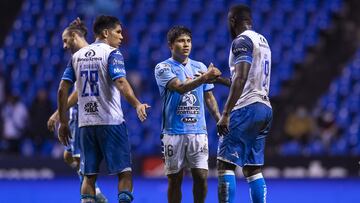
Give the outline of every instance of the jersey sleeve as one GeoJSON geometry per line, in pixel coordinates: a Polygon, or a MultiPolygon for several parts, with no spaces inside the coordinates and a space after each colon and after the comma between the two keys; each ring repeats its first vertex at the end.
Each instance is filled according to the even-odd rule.
{"type": "Polygon", "coordinates": [[[155,69],[155,77],[158,85],[161,86],[166,87],[169,82],[170,81],[176,77],[178,77],[173,72],[170,65],[165,63],[161,63],[157,65],[155,69]]]}
{"type": "Polygon", "coordinates": [[[70,59],[66,68],[61,79],[64,80],[68,81],[72,83],[74,83],[76,80],[75,72],[73,67],[72,64],[72,60],[70,59]]]}
{"type": "Polygon", "coordinates": [[[117,48],[116,50],[112,51],[109,56],[108,59],[108,71],[111,79],[114,80],[119,79],[117,78],[125,77],[126,75],[125,67],[124,65],[124,61],[123,57],[121,53],[117,48]]]}
{"type": "MultiPolygon", "coordinates": [[[[205,83],[203,86],[203,91],[209,91],[213,89],[214,88],[214,84],[209,83],[205,83]]],[[[207,67],[204,65],[206,64],[200,63],[201,67],[201,69],[204,73],[205,72],[207,71],[207,67]]]]}
{"type": "Polygon", "coordinates": [[[246,62],[252,64],[253,56],[252,57],[253,51],[253,43],[251,39],[247,36],[245,35],[241,35],[236,39],[235,39],[232,45],[231,50],[234,57],[234,64],[237,64],[241,62],[246,62]]]}

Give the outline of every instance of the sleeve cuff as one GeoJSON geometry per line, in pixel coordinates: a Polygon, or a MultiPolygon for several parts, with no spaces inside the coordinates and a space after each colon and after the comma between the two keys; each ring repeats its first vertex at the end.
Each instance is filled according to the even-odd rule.
{"type": "Polygon", "coordinates": [[[63,77],[62,80],[68,81],[72,83],[74,83],[74,82],[71,78],[63,77]]]}
{"type": "Polygon", "coordinates": [[[114,81],[119,78],[125,77],[125,75],[119,75],[114,77],[113,76],[112,81],[114,81]]]}

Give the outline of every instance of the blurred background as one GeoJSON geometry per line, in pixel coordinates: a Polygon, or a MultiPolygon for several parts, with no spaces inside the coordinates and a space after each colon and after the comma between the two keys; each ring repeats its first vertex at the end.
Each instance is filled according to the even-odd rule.
{"type": "MultiPolygon", "coordinates": [[[[160,178],[165,189],[160,144],[161,100],[153,73],[156,64],[170,57],[165,35],[172,25],[185,25],[193,31],[193,46],[191,58],[202,61],[206,64],[213,63],[228,77],[228,57],[231,40],[227,28],[227,12],[230,6],[236,3],[244,3],[250,6],[253,12],[254,30],[262,34],[267,38],[272,50],[272,69],[270,89],[270,96],[274,112],[273,127],[267,140],[265,176],[279,181],[288,179],[305,180],[309,178],[347,180],[355,178],[355,182],[349,182],[349,188],[360,187],[358,179],[360,172],[360,27],[360,1],[351,0],[162,0],[14,0],[0,1],[0,187],[8,188],[1,185],[1,179],[15,188],[19,187],[18,182],[12,180],[54,180],[60,177],[72,177],[77,188],[75,172],[63,162],[62,155],[64,148],[57,140],[56,136],[47,130],[46,123],[49,117],[56,108],[56,97],[59,82],[71,54],[63,50],[61,35],[64,28],[78,16],[87,24],[89,30],[88,41],[93,42],[92,23],[98,14],[108,14],[117,16],[121,20],[125,38],[120,49],[124,56],[128,79],[140,100],[151,105],[148,120],[142,124],[138,121],[135,111],[123,100],[123,108],[132,146],[134,172],[139,180],[148,177],[160,178]]],[[[207,120],[209,136],[210,176],[216,178],[216,155],[217,145],[216,124],[208,113],[207,120]]],[[[214,92],[221,111],[228,95],[228,88],[216,85],[214,92]]],[[[359,196],[352,196],[350,200],[328,201],[326,202],[360,202],[359,196]]],[[[141,202],[148,202],[145,198],[141,202]]],[[[247,190],[241,192],[245,195],[247,190]]]]}

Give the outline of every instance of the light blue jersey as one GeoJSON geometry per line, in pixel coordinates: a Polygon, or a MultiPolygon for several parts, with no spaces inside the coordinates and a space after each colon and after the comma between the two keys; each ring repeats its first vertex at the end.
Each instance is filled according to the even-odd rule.
{"type": "Polygon", "coordinates": [[[213,84],[205,84],[201,85],[195,89],[181,95],[178,92],[169,90],[167,86],[172,79],[177,78],[182,82],[189,80],[194,79],[196,74],[200,71],[206,72],[207,68],[203,63],[189,59],[187,64],[185,66],[171,58],[170,58],[158,64],[155,69],[155,76],[162,100],[163,105],[162,114],[162,133],[171,135],[187,134],[207,134],[204,107],[204,91],[208,91],[214,88],[213,84]]]}

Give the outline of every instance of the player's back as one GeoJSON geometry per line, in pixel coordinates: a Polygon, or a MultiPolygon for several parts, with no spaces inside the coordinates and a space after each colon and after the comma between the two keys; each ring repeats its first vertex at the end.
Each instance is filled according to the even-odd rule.
{"type": "Polygon", "coordinates": [[[233,40],[232,44],[229,58],[229,62],[230,70],[232,77],[234,77],[234,72],[235,64],[240,61],[244,61],[250,63],[251,65],[246,83],[242,94],[236,104],[235,109],[243,107],[256,102],[260,102],[265,104],[271,107],[271,105],[268,97],[269,91],[270,80],[271,66],[271,51],[266,39],[262,35],[251,30],[246,30],[233,40]]]}
{"type": "MultiPolygon", "coordinates": [[[[94,43],[81,49],[72,56],[72,63],[76,76],[76,88],[78,92],[79,116],[79,126],[98,125],[113,125],[120,124],[124,121],[120,101],[120,93],[116,88],[109,73],[108,61],[110,53],[121,54],[117,49],[113,48],[106,44],[102,43],[94,43]]],[[[123,60],[116,61],[123,64],[123,60]]],[[[122,69],[114,70],[117,71],[123,71],[122,69]]]]}

